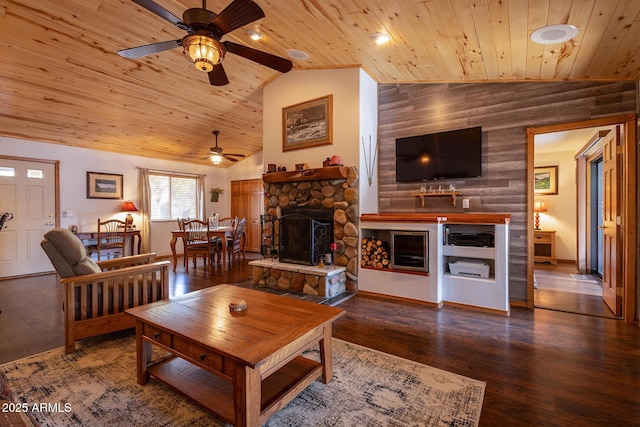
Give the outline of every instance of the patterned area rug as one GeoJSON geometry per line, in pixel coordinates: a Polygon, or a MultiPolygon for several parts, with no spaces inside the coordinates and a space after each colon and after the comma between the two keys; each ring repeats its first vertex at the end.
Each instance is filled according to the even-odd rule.
{"type": "MultiPolygon", "coordinates": [[[[83,341],[81,348],[73,354],[65,355],[62,348],[1,365],[0,371],[13,396],[14,408],[26,408],[40,426],[160,426],[224,426],[226,423],[153,377],[146,386],[137,385],[135,367],[135,335],[126,331],[83,341]]],[[[485,387],[485,383],[333,338],[333,377],[328,385],[317,380],[267,422],[267,426],[478,426],[485,387]]],[[[319,360],[318,350],[311,350],[306,353],[307,357],[319,360]]]]}

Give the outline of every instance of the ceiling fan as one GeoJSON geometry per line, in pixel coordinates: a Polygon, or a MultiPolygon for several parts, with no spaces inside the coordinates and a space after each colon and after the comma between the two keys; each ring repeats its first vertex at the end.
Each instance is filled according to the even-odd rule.
{"type": "Polygon", "coordinates": [[[230,83],[221,63],[227,52],[240,56],[286,74],[294,66],[290,60],[229,41],[220,41],[225,34],[266,16],[263,11],[253,0],[235,0],[218,14],[206,9],[206,0],[202,0],[202,8],[191,8],[184,11],[182,21],[177,17],[151,0],[131,0],[188,33],[183,39],[160,42],[121,50],[117,52],[120,56],[133,59],[181,46],[198,69],[208,73],[210,85],[221,86],[230,83]]]}
{"type": "Polygon", "coordinates": [[[247,157],[243,154],[239,154],[223,153],[223,148],[218,146],[218,136],[221,132],[217,130],[212,131],[216,138],[216,142],[215,147],[211,147],[209,156],[202,158],[205,159],[210,158],[214,164],[219,164],[222,162],[223,158],[232,162],[236,162],[239,160],[234,157],[243,157],[241,158],[247,157]]]}

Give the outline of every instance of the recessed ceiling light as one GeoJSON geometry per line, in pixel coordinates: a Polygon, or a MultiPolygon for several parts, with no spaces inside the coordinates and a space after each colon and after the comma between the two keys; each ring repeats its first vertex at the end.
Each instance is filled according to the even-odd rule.
{"type": "Polygon", "coordinates": [[[307,61],[309,58],[309,54],[303,51],[295,49],[290,49],[286,50],[286,53],[290,58],[300,60],[307,61]]]}
{"type": "Polygon", "coordinates": [[[249,30],[245,32],[247,33],[245,34],[249,35],[251,39],[256,41],[261,39],[262,38],[262,34],[259,32],[255,30],[249,30]]]}
{"type": "Polygon", "coordinates": [[[578,28],[572,25],[564,24],[558,24],[556,25],[551,25],[540,28],[534,31],[531,35],[531,39],[535,42],[541,44],[552,44],[561,43],[570,40],[578,34],[578,28]]]}
{"type": "Polygon", "coordinates": [[[386,43],[390,40],[390,36],[386,34],[378,32],[372,34],[372,38],[375,42],[376,44],[381,45],[386,43]]]}

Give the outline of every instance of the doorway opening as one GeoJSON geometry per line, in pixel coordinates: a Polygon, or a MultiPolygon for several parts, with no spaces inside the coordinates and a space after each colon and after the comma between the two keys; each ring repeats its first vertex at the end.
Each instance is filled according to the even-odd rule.
{"type": "Polygon", "coordinates": [[[629,243],[635,241],[636,236],[633,227],[622,227],[625,222],[630,225],[636,223],[635,197],[624,199],[623,194],[636,194],[636,182],[629,172],[635,171],[636,146],[625,142],[636,140],[634,115],[608,118],[528,129],[529,170],[528,203],[528,234],[529,238],[528,259],[528,306],[599,316],[618,318],[633,322],[637,302],[634,297],[636,272],[633,263],[635,252],[629,243]],[[583,139],[582,145],[564,149],[571,152],[568,159],[559,164],[559,193],[541,196],[534,188],[534,166],[557,166],[560,155],[556,152],[539,161],[536,138],[546,139],[553,134],[567,134],[580,131],[591,132],[594,137],[583,139]],[[553,258],[558,263],[534,262],[534,202],[542,199],[548,209],[539,213],[542,228],[558,236],[555,245],[557,253],[553,258]],[[594,144],[613,129],[618,139],[612,145],[619,156],[615,163],[618,170],[607,170],[605,164],[607,147],[597,151],[594,144]],[[615,289],[620,298],[611,311],[604,301],[607,296],[606,290],[615,289]],[[574,217],[567,222],[567,214],[574,217]],[[575,187],[568,190],[567,185],[575,187]]]}

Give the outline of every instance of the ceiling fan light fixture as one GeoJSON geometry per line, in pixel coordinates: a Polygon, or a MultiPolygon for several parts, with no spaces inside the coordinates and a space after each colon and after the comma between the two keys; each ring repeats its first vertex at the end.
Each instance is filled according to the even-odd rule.
{"type": "Polygon", "coordinates": [[[384,33],[378,32],[372,34],[372,38],[377,45],[381,45],[386,43],[390,41],[390,36],[384,33]]]}
{"type": "Polygon", "coordinates": [[[221,155],[217,154],[212,154],[210,157],[212,162],[214,165],[218,165],[222,163],[223,158],[221,155]]]}
{"type": "Polygon", "coordinates": [[[246,33],[252,40],[257,41],[261,39],[262,37],[262,35],[259,31],[255,30],[248,30],[246,33]]]}
{"type": "Polygon", "coordinates": [[[192,34],[185,37],[182,42],[185,52],[194,64],[198,70],[206,72],[212,71],[214,66],[220,63],[224,55],[224,50],[221,46],[221,44],[214,39],[205,35],[192,34]]]}

